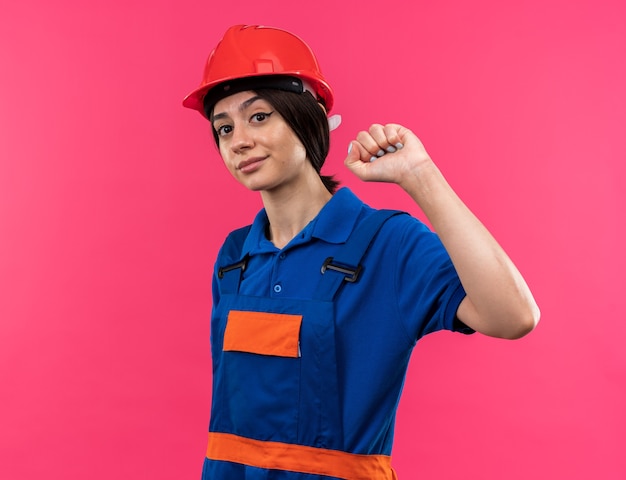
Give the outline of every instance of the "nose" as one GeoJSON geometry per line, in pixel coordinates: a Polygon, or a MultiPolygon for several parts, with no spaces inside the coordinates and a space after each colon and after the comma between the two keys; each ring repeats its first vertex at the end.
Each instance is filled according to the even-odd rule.
{"type": "Polygon", "coordinates": [[[232,134],[231,149],[236,153],[240,153],[248,149],[252,148],[253,144],[253,139],[251,134],[245,126],[239,126],[238,128],[234,128],[232,134]]]}

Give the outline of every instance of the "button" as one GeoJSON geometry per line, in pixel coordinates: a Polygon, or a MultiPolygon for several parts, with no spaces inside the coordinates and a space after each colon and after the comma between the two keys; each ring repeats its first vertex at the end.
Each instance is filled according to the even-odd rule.
{"type": "Polygon", "coordinates": [[[284,260],[286,258],[286,254],[285,253],[281,253],[279,256],[280,261],[281,260],[284,260]]]}
{"type": "Polygon", "coordinates": [[[280,293],[282,290],[282,286],[279,284],[275,284],[273,288],[275,293],[280,293]]]}

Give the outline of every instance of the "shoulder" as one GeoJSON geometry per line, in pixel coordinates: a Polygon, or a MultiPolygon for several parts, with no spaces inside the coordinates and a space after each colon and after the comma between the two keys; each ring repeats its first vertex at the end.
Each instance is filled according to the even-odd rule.
{"type": "Polygon", "coordinates": [[[244,245],[251,229],[252,225],[248,225],[232,231],[228,234],[221,247],[218,253],[216,263],[216,268],[229,263],[238,262],[245,254],[244,245]]]}
{"type": "Polygon", "coordinates": [[[379,223],[380,227],[378,235],[393,243],[402,243],[409,238],[414,241],[424,236],[428,236],[435,235],[425,223],[407,212],[399,210],[375,209],[365,206],[355,228],[357,230],[367,223],[379,223]]]}
{"type": "MultiPolygon", "coordinates": [[[[417,218],[405,212],[399,211],[394,211],[395,214],[391,216],[382,224],[370,246],[369,253],[373,260],[378,262],[382,261],[397,274],[403,275],[414,271],[419,266],[420,271],[424,273],[431,268],[436,268],[440,265],[449,262],[449,256],[437,234],[427,225],[417,218]]],[[[359,231],[368,220],[380,214],[378,209],[368,213],[358,222],[354,232],[359,231]]]]}

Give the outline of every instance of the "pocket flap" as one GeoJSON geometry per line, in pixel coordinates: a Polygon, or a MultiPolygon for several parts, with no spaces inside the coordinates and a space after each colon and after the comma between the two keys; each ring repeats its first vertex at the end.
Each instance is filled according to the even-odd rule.
{"type": "Polygon", "coordinates": [[[300,356],[299,347],[299,336],[302,319],[302,315],[282,314],[274,313],[231,310],[228,315],[223,347],[223,351],[237,351],[276,356],[296,358],[300,356]]]}

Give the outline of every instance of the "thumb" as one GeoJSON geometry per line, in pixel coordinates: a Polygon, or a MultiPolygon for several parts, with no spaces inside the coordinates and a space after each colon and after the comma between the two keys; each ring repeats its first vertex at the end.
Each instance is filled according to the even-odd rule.
{"type": "Polygon", "coordinates": [[[359,160],[359,154],[358,143],[354,141],[351,141],[348,147],[348,154],[346,158],[346,164],[359,160]]]}
{"type": "Polygon", "coordinates": [[[358,141],[352,140],[348,147],[348,154],[345,161],[346,166],[363,163],[365,158],[369,159],[371,156],[362,146],[358,141]]]}
{"type": "Polygon", "coordinates": [[[354,140],[350,142],[348,149],[348,153],[344,163],[347,168],[359,177],[362,178],[365,173],[365,170],[369,165],[364,162],[361,158],[369,158],[370,154],[356,141],[354,140]]]}

